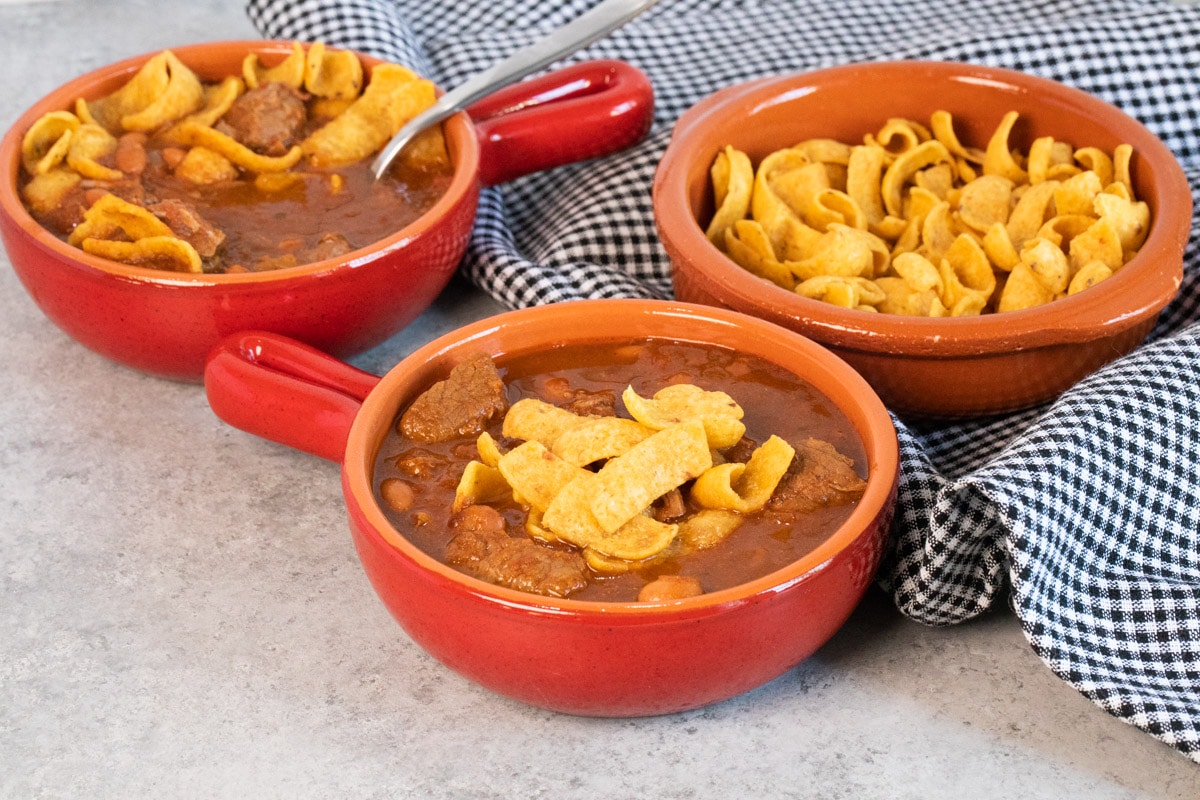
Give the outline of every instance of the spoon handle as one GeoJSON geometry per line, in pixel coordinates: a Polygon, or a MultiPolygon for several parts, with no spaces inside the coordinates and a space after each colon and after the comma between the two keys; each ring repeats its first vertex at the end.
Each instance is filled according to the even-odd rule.
{"type": "Polygon", "coordinates": [[[398,131],[374,160],[371,167],[376,179],[380,178],[393,160],[415,134],[441,121],[495,91],[509,85],[571,53],[583,48],[605,36],[656,4],[659,0],[605,0],[544,38],[475,75],[459,86],[441,96],[434,104],[411,120],[398,131]]]}

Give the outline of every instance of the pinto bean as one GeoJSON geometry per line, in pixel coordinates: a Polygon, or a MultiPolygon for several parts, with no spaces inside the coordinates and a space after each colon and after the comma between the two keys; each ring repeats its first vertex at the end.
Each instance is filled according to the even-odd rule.
{"type": "Polygon", "coordinates": [[[702,586],[696,578],[688,576],[672,575],[662,575],[644,586],[640,590],[637,598],[638,602],[660,602],[678,600],[703,594],[702,586]]]}
{"type": "Polygon", "coordinates": [[[188,153],[185,149],[174,147],[167,147],[162,149],[161,155],[168,168],[174,170],[188,153]]]}
{"type": "Polygon", "coordinates": [[[117,169],[128,175],[139,175],[144,171],[147,161],[145,146],[147,135],[141,132],[131,132],[122,135],[119,139],[114,155],[114,162],[117,169]]]}
{"type": "Polygon", "coordinates": [[[414,501],[414,492],[412,487],[406,482],[398,478],[388,478],[383,481],[380,487],[380,495],[389,508],[398,512],[406,511],[411,507],[414,501]]]}
{"type": "Polygon", "coordinates": [[[450,527],[458,530],[477,531],[501,531],[505,529],[506,524],[503,516],[494,508],[484,505],[469,505],[460,510],[450,522],[450,527]]]}

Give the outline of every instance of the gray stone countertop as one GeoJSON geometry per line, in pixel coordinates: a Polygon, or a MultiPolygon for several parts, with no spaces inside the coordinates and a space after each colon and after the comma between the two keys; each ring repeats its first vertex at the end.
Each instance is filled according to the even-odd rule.
{"type": "MultiPolygon", "coordinates": [[[[1110,716],[1051,673],[1028,646],[1016,617],[1003,610],[953,628],[930,629],[903,619],[882,594],[872,591],[842,631],[808,661],[757,691],[708,708],[659,718],[624,720],[575,718],[528,707],[476,687],[438,663],[407,638],[374,595],[357,561],[347,526],[336,465],[234,430],[213,417],[200,387],[143,376],[87,351],[48,322],[24,291],[4,256],[0,277],[0,792],[4,798],[873,798],[1056,798],[1190,800],[1200,796],[1200,767],[1154,739],[1110,716]]],[[[69,78],[121,57],[194,41],[257,37],[239,3],[229,0],[46,0],[23,3],[0,1],[0,114],[5,128],[36,98],[69,78]]],[[[470,288],[455,282],[417,323],[353,362],[379,374],[431,337],[500,308],[470,288]]]]}

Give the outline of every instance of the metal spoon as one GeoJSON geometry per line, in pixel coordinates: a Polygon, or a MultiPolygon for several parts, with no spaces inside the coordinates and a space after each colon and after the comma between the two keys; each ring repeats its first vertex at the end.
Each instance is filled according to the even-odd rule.
{"type": "Polygon", "coordinates": [[[597,41],[656,4],[659,0],[605,0],[537,42],[517,52],[486,70],[477,74],[456,88],[442,95],[434,104],[411,120],[398,131],[372,162],[371,169],[377,180],[381,177],[395,158],[415,135],[426,128],[441,121],[493,92],[509,85],[569,54],[597,41]]]}

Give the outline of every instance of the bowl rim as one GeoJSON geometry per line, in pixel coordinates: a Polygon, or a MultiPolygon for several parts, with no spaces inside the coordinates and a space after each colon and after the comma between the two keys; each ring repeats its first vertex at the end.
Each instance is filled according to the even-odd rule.
{"type": "MultiPolygon", "coordinates": [[[[707,616],[735,606],[756,602],[805,582],[877,525],[883,525],[883,536],[887,537],[899,480],[899,445],[891,414],[865,380],[837,355],[801,334],[735,311],[677,301],[621,298],[567,301],[506,312],[449,332],[416,350],[385,374],[364,402],[350,429],[342,471],[343,492],[352,512],[365,520],[364,534],[385,544],[395,557],[409,563],[447,587],[466,592],[478,599],[533,613],[619,619],[635,622],[707,616]],[[843,385],[852,404],[837,404],[856,429],[868,460],[867,490],[847,519],[813,550],[783,568],[742,584],[680,601],[652,602],[609,602],[547,597],[494,585],[461,572],[424,553],[392,526],[375,498],[372,481],[375,458],[400,406],[427,384],[438,363],[488,339],[506,325],[544,331],[588,331],[579,318],[611,319],[618,315],[623,319],[676,318],[705,331],[689,341],[715,343],[706,333],[733,326],[743,327],[771,344],[756,354],[774,361],[769,352],[783,350],[805,359],[813,377],[804,377],[832,402],[818,384],[832,381],[843,385]]],[[[596,335],[558,335],[552,345],[598,341],[630,341],[625,327],[620,331],[596,335]]]]}
{"type": "Polygon", "coordinates": [[[961,62],[904,60],[858,63],[763,77],[728,86],[700,100],[678,118],[653,180],[653,204],[657,230],[671,257],[673,274],[680,270],[679,261],[706,277],[728,297],[776,322],[797,321],[821,340],[849,350],[935,357],[982,355],[1092,340],[1128,329],[1161,310],[1174,297],[1182,282],[1182,256],[1191,228],[1191,191],[1181,167],[1164,143],[1137,120],[1115,106],[1091,94],[1050,79],[1010,69],[961,62]],[[687,180],[709,122],[732,115],[745,116],[820,88],[821,83],[868,76],[875,81],[899,78],[968,82],[1024,94],[1045,93],[1061,104],[1112,117],[1139,158],[1155,163],[1154,221],[1140,253],[1121,270],[1098,287],[1030,309],[959,318],[931,318],[872,315],[803,297],[746,272],[711,244],[689,208],[687,180]]]}
{"type": "MultiPolygon", "coordinates": [[[[71,79],[45,94],[19,115],[0,140],[0,169],[9,171],[6,179],[0,182],[0,211],[41,248],[61,260],[132,282],[184,286],[228,287],[233,285],[267,284],[351,270],[362,267],[424,235],[433,228],[478,187],[478,175],[481,150],[475,127],[466,112],[459,112],[444,122],[447,142],[454,165],[453,176],[445,191],[424,214],[385,238],[341,256],[270,271],[237,273],[184,273],[125,264],[95,256],[64,242],[35,220],[23,204],[18,190],[21,174],[21,143],[26,131],[46,112],[68,109],[77,97],[96,98],[101,87],[116,86],[134,74],[147,60],[168,49],[190,67],[204,54],[216,54],[221,62],[252,53],[282,59],[292,52],[293,39],[265,39],[261,40],[217,40],[162,48],[117,60],[71,79]]],[[[386,60],[353,49],[366,70],[386,60]]]]}

